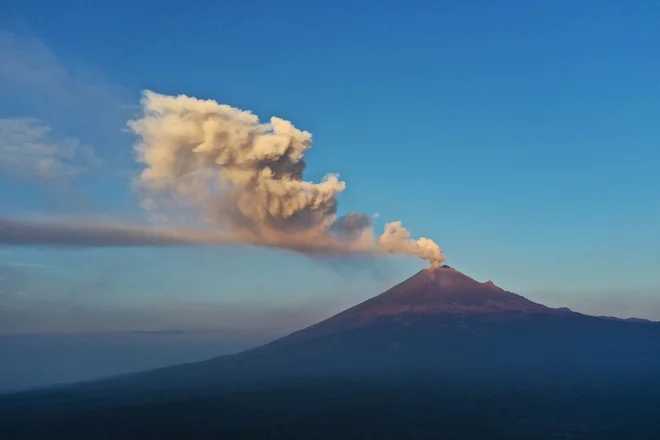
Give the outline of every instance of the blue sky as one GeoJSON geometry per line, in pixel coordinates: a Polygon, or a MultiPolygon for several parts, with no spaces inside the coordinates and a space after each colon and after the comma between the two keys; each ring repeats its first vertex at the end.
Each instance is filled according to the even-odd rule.
{"type": "MultiPolygon", "coordinates": [[[[132,150],[135,138],[124,130],[126,121],[137,114],[141,90],[190,95],[250,110],[264,119],[274,115],[287,119],[315,136],[305,179],[319,181],[327,172],[338,172],[349,187],[340,197],[340,211],[379,212],[378,230],[384,221],[401,220],[416,235],[437,240],[452,266],[481,281],[491,279],[502,287],[554,306],[566,305],[584,312],[660,319],[660,172],[660,81],[660,5],[650,1],[615,1],[497,2],[472,1],[407,4],[379,2],[239,2],[69,1],[65,3],[26,0],[4,2],[0,10],[0,118],[32,118],[33,126],[52,128],[41,138],[58,146],[75,145],[88,171],[63,179],[34,179],[32,155],[18,158],[0,148],[0,215],[16,217],[49,214],[76,214],[138,219],[144,216],[130,182],[138,168],[132,150]]],[[[279,333],[310,323],[367,298],[423,268],[425,263],[406,258],[321,262],[288,252],[237,247],[210,249],[73,249],[0,247],[0,332],[73,332],[169,328],[202,329],[240,328],[279,333]]]]}

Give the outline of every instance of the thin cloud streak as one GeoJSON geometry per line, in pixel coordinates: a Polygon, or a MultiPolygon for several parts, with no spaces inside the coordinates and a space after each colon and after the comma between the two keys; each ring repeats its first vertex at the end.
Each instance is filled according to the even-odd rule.
{"type": "Polygon", "coordinates": [[[33,263],[29,263],[10,261],[0,261],[0,266],[4,266],[24,268],[30,268],[45,269],[56,268],[57,266],[50,265],[44,264],[33,263]]]}
{"type": "Polygon", "coordinates": [[[79,139],[72,137],[66,137],[58,138],[53,136],[51,127],[40,120],[33,118],[6,118],[0,120],[0,171],[8,175],[19,178],[44,180],[51,181],[71,178],[86,171],[100,162],[91,148],[83,144],[79,139]]]}
{"type": "Polygon", "coordinates": [[[37,38],[21,36],[11,32],[0,31],[0,85],[12,93],[19,93],[25,98],[41,105],[47,104],[56,111],[73,109],[77,111],[82,109],[95,110],[90,115],[97,115],[105,108],[120,108],[121,104],[117,97],[123,93],[123,89],[107,82],[95,74],[66,66],[49,46],[37,38]]]}

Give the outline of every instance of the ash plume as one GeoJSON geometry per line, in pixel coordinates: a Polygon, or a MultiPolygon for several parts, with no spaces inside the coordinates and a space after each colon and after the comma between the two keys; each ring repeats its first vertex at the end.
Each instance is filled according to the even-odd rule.
{"type": "Polygon", "coordinates": [[[193,227],[128,225],[79,221],[54,222],[33,220],[24,222],[0,218],[0,244],[19,245],[92,246],[152,246],[244,244],[285,249],[308,254],[340,255],[361,254],[408,254],[427,260],[433,267],[442,264],[445,258],[437,244],[427,238],[413,239],[399,221],[386,224],[384,233],[378,237],[374,232],[371,217],[363,213],[352,212],[339,217],[337,196],[347,187],[337,174],[329,174],[318,183],[303,180],[306,152],[313,146],[311,133],[295,128],[291,122],[275,117],[261,123],[255,114],[209,100],[203,100],[183,95],[171,96],[145,91],[141,100],[142,110],[139,117],[128,122],[128,127],[138,138],[135,148],[136,158],[144,167],[134,185],[143,207],[157,218],[173,223],[179,214],[198,223],[193,227]]]}
{"type": "Polygon", "coordinates": [[[434,266],[445,260],[438,246],[430,239],[413,240],[399,221],[387,224],[383,235],[375,239],[370,217],[360,212],[337,216],[337,196],[346,189],[346,183],[335,174],[328,174],[321,182],[310,182],[303,179],[306,152],[312,147],[312,136],[309,132],[297,129],[291,122],[275,117],[263,124],[254,114],[209,100],[202,100],[183,95],[170,96],[144,91],[141,117],[128,122],[130,128],[140,139],[135,148],[139,161],[145,166],[137,183],[143,207],[154,212],[184,207],[195,211],[206,223],[216,225],[230,235],[254,243],[297,249],[307,252],[326,252],[329,248],[339,252],[391,253],[415,255],[428,261],[434,266]]]}

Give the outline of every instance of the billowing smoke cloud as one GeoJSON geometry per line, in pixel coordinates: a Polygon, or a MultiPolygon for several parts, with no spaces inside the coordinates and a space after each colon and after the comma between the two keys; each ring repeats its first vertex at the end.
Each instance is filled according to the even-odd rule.
{"type": "Polygon", "coordinates": [[[404,254],[417,256],[428,261],[433,266],[440,265],[445,259],[440,249],[432,240],[425,238],[414,240],[400,222],[387,223],[383,234],[376,238],[370,215],[352,212],[339,217],[337,197],[347,186],[337,175],[330,174],[318,183],[303,180],[306,153],[312,146],[310,133],[297,129],[288,121],[274,117],[267,123],[262,123],[251,113],[212,101],[183,96],[168,96],[146,91],[142,98],[143,113],[127,124],[139,139],[135,147],[137,158],[144,168],[135,185],[143,207],[157,218],[169,220],[168,225],[161,226],[69,219],[65,221],[0,219],[0,244],[75,247],[131,246],[165,246],[245,244],[286,249],[307,254],[338,255],[363,254],[404,254]],[[198,224],[182,229],[173,214],[182,215],[189,226],[191,213],[198,224]]]}
{"type": "Polygon", "coordinates": [[[202,100],[186,96],[168,96],[146,91],[142,98],[143,115],[127,124],[140,139],[135,148],[139,160],[145,167],[136,185],[145,209],[162,214],[183,209],[194,213],[207,225],[212,226],[234,242],[280,247],[308,253],[320,252],[359,253],[386,253],[415,255],[437,266],[445,260],[441,250],[432,240],[425,238],[414,240],[400,222],[387,223],[383,236],[375,237],[370,216],[359,213],[337,216],[337,197],[347,186],[336,174],[330,174],[318,183],[303,180],[306,153],[312,146],[312,134],[294,127],[291,122],[273,116],[268,123],[261,123],[254,114],[209,100],[202,100]]]}
{"type": "Polygon", "coordinates": [[[446,260],[439,247],[433,240],[423,237],[417,240],[411,240],[409,231],[402,226],[401,222],[397,221],[386,224],[384,233],[379,239],[379,244],[386,252],[393,253],[397,253],[414,255],[428,261],[435,267],[446,260]]]}

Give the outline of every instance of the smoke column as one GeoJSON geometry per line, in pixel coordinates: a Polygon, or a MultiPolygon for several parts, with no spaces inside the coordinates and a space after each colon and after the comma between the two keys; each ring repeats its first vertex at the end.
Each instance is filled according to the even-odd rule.
{"type": "Polygon", "coordinates": [[[329,174],[320,182],[303,181],[306,153],[312,146],[312,134],[295,128],[291,122],[275,117],[263,124],[254,114],[209,100],[202,100],[183,95],[170,96],[144,91],[141,116],[127,124],[139,140],[135,147],[138,159],[144,166],[136,185],[143,207],[153,213],[166,218],[174,212],[194,213],[197,218],[233,242],[285,248],[307,253],[384,253],[413,255],[426,260],[433,266],[442,264],[445,258],[437,244],[426,238],[414,240],[400,222],[388,223],[381,237],[375,237],[370,217],[362,212],[337,216],[337,196],[345,190],[346,184],[335,174],[329,174]]]}

